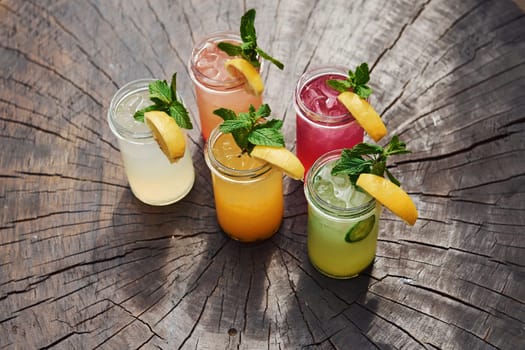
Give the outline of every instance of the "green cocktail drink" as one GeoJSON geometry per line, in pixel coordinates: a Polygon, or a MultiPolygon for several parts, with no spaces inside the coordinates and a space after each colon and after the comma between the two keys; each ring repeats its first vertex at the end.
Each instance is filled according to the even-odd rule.
{"type": "Polygon", "coordinates": [[[373,262],[376,249],[381,205],[372,197],[366,193],[359,190],[352,184],[347,175],[331,175],[331,171],[336,161],[340,158],[341,150],[336,150],[326,153],[317,160],[307,174],[304,188],[308,205],[307,244],[310,261],[320,272],[330,277],[343,279],[353,277],[357,275],[373,262]]]}

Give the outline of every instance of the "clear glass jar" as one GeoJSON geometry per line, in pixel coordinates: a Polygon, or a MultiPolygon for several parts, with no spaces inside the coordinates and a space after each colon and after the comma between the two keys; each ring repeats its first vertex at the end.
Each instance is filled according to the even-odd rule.
{"type": "Polygon", "coordinates": [[[372,263],[376,249],[380,214],[382,208],[376,200],[368,195],[355,189],[345,175],[341,175],[334,178],[329,173],[334,163],[339,159],[341,150],[335,150],[326,153],[317,160],[310,169],[305,178],[304,190],[308,205],[307,244],[309,258],[314,267],[323,274],[333,278],[344,279],[356,276],[372,263]],[[347,199],[345,204],[342,200],[328,198],[324,191],[331,191],[330,186],[335,193],[339,193],[346,198],[352,197],[352,200],[347,199]],[[327,185],[329,183],[337,185],[327,185]]]}
{"type": "MultiPolygon", "coordinates": [[[[224,66],[225,61],[232,58],[216,46],[220,42],[228,42],[238,44],[242,42],[240,36],[232,32],[221,32],[208,35],[195,45],[188,63],[188,70],[195,89],[197,106],[198,106],[201,130],[204,140],[207,140],[213,128],[221,123],[222,119],[214,114],[213,111],[221,107],[233,110],[237,113],[248,111],[250,104],[257,109],[262,103],[262,96],[255,96],[247,92],[244,87],[244,79],[233,77],[229,74],[224,66]]],[[[262,72],[263,66],[263,62],[261,62],[260,72],[262,72]]]]}
{"type": "Polygon", "coordinates": [[[230,134],[222,134],[217,126],[212,132],[205,148],[205,161],[211,172],[217,219],[220,226],[227,235],[237,240],[247,242],[259,241],[269,238],[275,234],[281,225],[284,211],[283,180],[283,174],[281,170],[272,166],[268,163],[256,159],[242,153],[230,134]]]}
{"type": "Polygon", "coordinates": [[[321,66],[307,71],[300,78],[297,83],[294,95],[294,104],[296,112],[296,152],[298,157],[302,162],[307,172],[318,157],[331,150],[343,148],[350,148],[363,141],[364,131],[347,110],[337,99],[338,92],[325,84],[327,79],[347,79],[348,71],[338,66],[321,66]]]}
{"type": "Polygon", "coordinates": [[[193,185],[195,178],[190,146],[187,142],[184,156],[172,165],[160,149],[146,124],[134,120],[133,115],[136,111],[152,104],[149,98],[148,85],[155,79],[142,79],[130,82],[120,88],[111,100],[108,112],[108,122],[111,130],[117,138],[127,178],[133,194],[144,203],[152,205],[167,205],[179,201],[188,194],[193,185]]]}

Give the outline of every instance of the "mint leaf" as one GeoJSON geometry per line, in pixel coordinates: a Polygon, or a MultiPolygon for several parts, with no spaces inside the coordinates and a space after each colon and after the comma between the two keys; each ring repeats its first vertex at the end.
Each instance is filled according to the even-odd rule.
{"type": "Polygon", "coordinates": [[[379,159],[373,164],[371,170],[370,168],[370,173],[373,174],[384,177],[384,175],[386,168],[386,157],[379,157],[381,158],[379,161],[379,159]]]}
{"type": "Polygon", "coordinates": [[[276,130],[280,130],[281,129],[283,125],[283,121],[281,120],[275,119],[274,119],[266,121],[264,124],[258,124],[254,126],[254,130],[264,128],[271,128],[276,130]]]}
{"type": "Polygon", "coordinates": [[[277,129],[269,128],[259,128],[253,130],[249,133],[248,138],[249,142],[255,145],[259,145],[281,147],[285,147],[284,139],[283,135],[277,129]]]}
{"type": "Polygon", "coordinates": [[[394,177],[388,169],[385,169],[385,171],[389,180],[398,186],[400,186],[400,184],[399,180],[396,180],[398,179],[394,177]]]}
{"type": "Polygon", "coordinates": [[[371,95],[372,91],[373,90],[366,86],[357,86],[354,92],[359,96],[364,99],[368,98],[371,95]]]}
{"type": "Polygon", "coordinates": [[[348,71],[348,76],[346,80],[333,80],[331,79],[326,81],[327,85],[332,88],[339,92],[352,91],[360,97],[364,99],[368,98],[372,94],[372,89],[366,85],[370,78],[369,69],[367,63],[362,63],[356,67],[355,73],[351,70],[348,71]]]}
{"type": "Polygon", "coordinates": [[[233,133],[238,130],[247,129],[245,128],[250,128],[251,124],[250,121],[246,120],[239,119],[235,119],[233,120],[227,120],[223,122],[220,126],[220,131],[224,133],[233,133]]]}
{"type": "Polygon", "coordinates": [[[391,140],[389,144],[387,146],[385,151],[388,155],[399,154],[403,154],[410,153],[410,151],[406,149],[406,145],[404,142],[400,141],[397,135],[394,135],[391,140]]]}
{"type": "Polygon", "coordinates": [[[144,122],[144,113],[151,111],[161,111],[165,112],[173,118],[180,127],[187,129],[192,129],[193,126],[188,112],[182,103],[177,100],[176,83],[176,77],[177,73],[172,74],[172,80],[170,86],[165,80],[156,80],[148,85],[150,99],[154,104],[137,111],[134,114],[134,119],[141,122],[144,122]]]}
{"type": "Polygon", "coordinates": [[[369,172],[372,164],[372,160],[366,160],[360,157],[356,157],[354,158],[341,158],[334,166],[331,171],[332,175],[338,175],[342,174],[353,175],[358,175],[364,172],[369,172]]]}
{"type": "MultiPolygon", "coordinates": [[[[261,118],[265,118],[271,115],[271,110],[268,104],[262,104],[259,108],[255,113],[255,116],[261,118]]],[[[250,112],[252,111],[252,107],[254,111],[254,108],[251,104],[250,107],[250,112]]],[[[278,121],[280,120],[276,120],[274,121],[278,121]]]]}
{"type": "Polygon", "coordinates": [[[233,120],[237,118],[237,117],[234,111],[224,108],[220,108],[218,109],[213,111],[213,113],[220,117],[224,120],[233,120]]]}
{"type": "Polygon", "coordinates": [[[258,54],[263,58],[267,60],[268,60],[275,65],[281,70],[284,68],[284,64],[278,60],[274,58],[265,52],[261,49],[256,47],[255,49],[258,54]]]}
{"type": "Polygon", "coordinates": [[[240,35],[243,42],[248,42],[256,40],[255,19],[256,13],[255,9],[250,9],[241,17],[240,30],[240,35]]]}
{"type": "Polygon", "coordinates": [[[152,105],[150,106],[149,106],[140,110],[136,111],[134,115],[134,119],[140,122],[144,122],[144,113],[147,112],[155,110],[158,110],[156,105],[152,105]]]}
{"type": "Polygon", "coordinates": [[[384,151],[382,147],[378,145],[376,145],[365,143],[361,143],[356,145],[350,149],[343,149],[342,151],[342,155],[340,155],[344,158],[350,158],[357,157],[365,155],[374,154],[380,154],[384,151]]]}
{"type": "Polygon", "coordinates": [[[354,77],[354,81],[356,85],[364,85],[368,82],[370,78],[369,73],[369,69],[367,63],[362,63],[362,64],[356,67],[356,69],[354,77]]]}
{"type": "Polygon", "coordinates": [[[213,113],[221,117],[225,121],[219,126],[219,130],[224,133],[231,133],[237,145],[241,148],[242,152],[250,154],[251,150],[257,145],[281,147],[285,147],[284,137],[280,130],[283,124],[282,120],[273,119],[267,120],[271,112],[270,107],[266,104],[262,104],[257,111],[251,104],[248,112],[242,112],[236,115],[234,111],[223,108],[216,109],[213,113]]]}
{"type": "Polygon", "coordinates": [[[255,9],[250,9],[241,17],[240,26],[240,35],[242,42],[240,46],[235,45],[230,43],[222,42],[218,44],[218,48],[225,52],[230,56],[239,56],[245,59],[256,68],[260,68],[259,56],[264,59],[268,60],[282,70],[284,66],[282,63],[265,52],[257,46],[257,41],[255,25],[255,19],[256,13],[255,9]]]}
{"type": "Polygon", "coordinates": [[[166,81],[162,80],[158,80],[149,84],[149,90],[150,98],[155,104],[160,105],[169,105],[172,99],[171,90],[166,81]]]}
{"type": "Polygon", "coordinates": [[[176,77],[177,73],[175,72],[172,76],[172,78],[170,86],[170,94],[171,92],[170,98],[172,99],[177,96],[177,90],[176,77]]]}
{"type": "Polygon", "coordinates": [[[176,100],[173,100],[169,108],[169,112],[168,114],[173,118],[174,118],[178,125],[182,128],[188,129],[192,129],[192,124],[188,113],[186,109],[182,103],[176,100]]]}
{"type": "Polygon", "coordinates": [[[218,48],[225,52],[230,56],[237,56],[241,55],[242,51],[241,47],[237,45],[231,43],[225,42],[219,42],[217,46],[218,46],[218,48]]]}
{"type": "Polygon", "coordinates": [[[351,85],[347,80],[330,79],[326,81],[326,82],[328,86],[341,93],[350,89],[351,85]]]}
{"type": "Polygon", "coordinates": [[[331,175],[346,174],[349,176],[351,182],[355,185],[357,179],[361,173],[369,173],[384,177],[386,175],[394,183],[399,186],[399,181],[387,170],[387,160],[391,155],[409,153],[404,142],[400,141],[396,134],[384,148],[378,145],[363,143],[358,144],[350,149],[343,149],[339,158],[334,165],[331,171],[331,175]]]}

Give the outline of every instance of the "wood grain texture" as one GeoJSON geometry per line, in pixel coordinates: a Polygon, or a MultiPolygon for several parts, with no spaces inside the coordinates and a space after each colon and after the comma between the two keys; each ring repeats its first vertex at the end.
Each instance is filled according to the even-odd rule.
{"type": "Polygon", "coordinates": [[[509,0],[281,1],[72,1],[0,0],[0,349],[525,349],[525,15],[521,2],[509,0]],[[183,201],[167,207],[150,207],[135,200],[128,187],[116,142],[107,125],[106,114],[112,96],[125,82],[144,77],[167,79],[177,70],[181,92],[198,126],[197,110],[186,63],[194,43],[209,32],[238,28],[241,14],[255,6],[259,45],[286,64],[284,72],[271,67],[265,71],[266,98],[276,117],[283,118],[287,144],[294,149],[295,117],[292,96],[297,79],[307,69],[320,64],[338,64],[351,68],[366,60],[371,68],[372,103],[382,115],[391,133],[398,133],[413,152],[398,158],[391,168],[415,201],[421,217],[412,228],[384,210],[376,261],[362,276],[345,282],[324,278],[309,264],[306,252],[306,204],[300,182],[285,180],[285,219],[277,235],[269,241],[251,245],[238,243],[225,237],[216,223],[209,173],[202,157],[203,143],[198,128],[189,133],[197,175],[194,188],[183,201]]]}

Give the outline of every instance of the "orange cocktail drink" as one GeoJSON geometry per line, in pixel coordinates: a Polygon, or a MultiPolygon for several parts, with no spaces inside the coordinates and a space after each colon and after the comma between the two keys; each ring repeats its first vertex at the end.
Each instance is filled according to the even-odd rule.
{"type": "Polygon", "coordinates": [[[283,186],[283,174],[280,169],[242,152],[235,142],[231,134],[223,134],[216,128],[212,132],[206,146],[205,155],[206,162],[211,172],[215,202],[217,219],[220,226],[225,233],[231,237],[240,241],[250,242],[267,239],[276,233],[282,221],[284,209],[283,186]]]}
{"type": "Polygon", "coordinates": [[[199,113],[201,130],[204,140],[207,140],[213,128],[222,122],[222,119],[212,113],[213,111],[221,107],[231,109],[237,113],[242,112],[247,112],[251,104],[257,109],[262,103],[262,95],[256,96],[246,91],[244,84],[245,82],[241,76],[232,76],[225,67],[225,62],[232,58],[225,52],[218,48],[218,43],[223,42],[238,44],[242,43],[241,38],[236,34],[228,32],[222,32],[213,34],[205,38],[194,47],[192,54],[189,60],[189,72],[195,88],[196,98],[199,113]]]}

